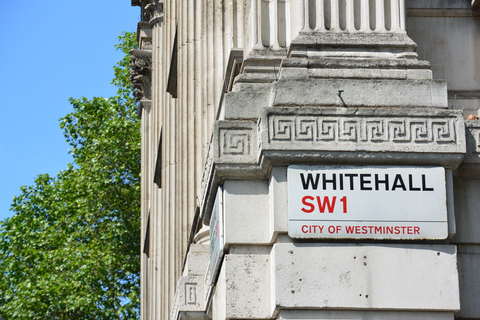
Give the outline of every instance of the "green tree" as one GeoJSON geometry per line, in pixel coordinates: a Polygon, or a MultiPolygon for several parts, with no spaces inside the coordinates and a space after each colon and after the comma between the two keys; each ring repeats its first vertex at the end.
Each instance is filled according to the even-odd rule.
{"type": "Polygon", "coordinates": [[[11,208],[15,216],[0,222],[0,315],[6,319],[125,319],[138,318],[139,302],[139,272],[140,184],[140,127],[129,79],[129,50],[135,46],[135,33],[122,33],[117,49],[125,52],[125,57],[114,67],[115,77],[112,83],[118,87],[117,95],[110,98],[95,97],[91,99],[70,99],[74,111],[61,119],[60,125],[67,140],[71,145],[74,162],[55,177],[44,174],[37,177],[33,186],[21,187],[21,194],[15,197],[11,208]]]}

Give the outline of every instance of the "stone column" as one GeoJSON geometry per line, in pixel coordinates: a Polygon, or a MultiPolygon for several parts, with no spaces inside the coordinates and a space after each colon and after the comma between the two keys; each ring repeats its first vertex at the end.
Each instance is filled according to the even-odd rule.
{"type": "Polygon", "coordinates": [[[343,32],[352,33],[405,33],[405,7],[404,0],[390,0],[385,4],[385,0],[376,0],[372,1],[364,0],[249,0],[250,17],[245,24],[245,33],[251,33],[254,45],[245,47],[245,57],[253,48],[258,50],[268,48],[274,50],[288,47],[293,39],[300,33],[312,32],[333,33],[343,32]]]}

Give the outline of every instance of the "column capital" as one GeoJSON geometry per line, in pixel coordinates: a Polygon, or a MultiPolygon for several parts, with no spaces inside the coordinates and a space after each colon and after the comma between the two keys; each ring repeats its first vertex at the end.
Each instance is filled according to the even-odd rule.
{"type": "Polygon", "coordinates": [[[151,77],[152,55],[152,50],[131,50],[130,73],[130,79],[132,86],[134,90],[133,94],[137,102],[143,99],[151,100],[151,77]]]}
{"type": "Polygon", "coordinates": [[[141,21],[149,22],[152,20],[158,20],[158,18],[163,16],[163,8],[164,2],[160,0],[132,0],[131,3],[132,6],[137,6],[141,7],[141,21]]]}

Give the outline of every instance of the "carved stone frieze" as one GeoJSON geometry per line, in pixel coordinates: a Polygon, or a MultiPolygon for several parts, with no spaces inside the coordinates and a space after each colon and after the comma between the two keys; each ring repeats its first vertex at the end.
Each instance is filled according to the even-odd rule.
{"type": "Polygon", "coordinates": [[[264,149],[277,149],[339,151],[373,151],[409,152],[462,153],[465,149],[465,142],[464,123],[461,115],[451,111],[431,113],[411,110],[399,113],[399,109],[371,109],[353,108],[349,109],[337,108],[304,108],[300,109],[282,108],[271,108],[264,112],[262,122],[262,144],[264,149]]]}
{"type": "Polygon", "coordinates": [[[151,67],[152,63],[151,52],[150,50],[131,50],[130,73],[130,79],[133,89],[133,94],[137,102],[143,99],[151,100],[151,67]]]}
{"type": "Polygon", "coordinates": [[[171,320],[192,319],[196,319],[198,320],[207,318],[205,310],[206,306],[204,296],[204,286],[205,280],[204,276],[183,276],[178,280],[173,309],[172,308],[171,320]]]}
{"type": "Polygon", "coordinates": [[[257,159],[257,146],[256,123],[252,121],[219,121],[215,124],[216,140],[215,142],[217,147],[215,154],[216,155],[215,162],[224,163],[256,163],[257,159]]]}

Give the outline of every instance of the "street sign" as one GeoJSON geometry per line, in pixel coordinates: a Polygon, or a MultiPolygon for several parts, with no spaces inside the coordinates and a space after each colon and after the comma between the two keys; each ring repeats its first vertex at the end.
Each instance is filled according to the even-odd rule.
{"type": "Polygon", "coordinates": [[[288,169],[288,234],[294,238],[372,239],[445,239],[448,235],[445,171],[443,167],[372,167],[350,166],[308,166],[290,165],[288,169]]]}
{"type": "Polygon", "coordinates": [[[216,198],[212,212],[210,224],[210,261],[209,268],[207,274],[207,280],[209,283],[209,285],[214,285],[222,260],[223,262],[224,246],[224,239],[223,216],[223,188],[219,185],[217,192],[216,198]]]}

